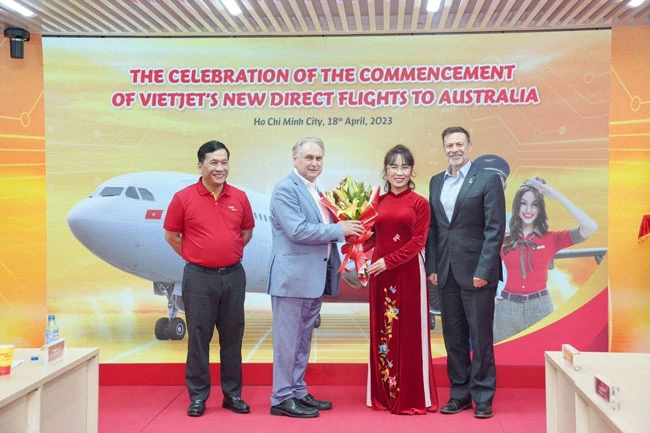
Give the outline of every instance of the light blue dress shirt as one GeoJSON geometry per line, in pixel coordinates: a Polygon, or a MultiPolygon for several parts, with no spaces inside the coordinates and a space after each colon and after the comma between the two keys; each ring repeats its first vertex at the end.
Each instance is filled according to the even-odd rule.
{"type": "Polygon", "coordinates": [[[471,161],[468,161],[459,171],[456,177],[451,176],[451,167],[448,167],[444,175],[443,185],[440,196],[440,201],[445,211],[448,221],[451,221],[459,192],[471,165],[471,161]]]}

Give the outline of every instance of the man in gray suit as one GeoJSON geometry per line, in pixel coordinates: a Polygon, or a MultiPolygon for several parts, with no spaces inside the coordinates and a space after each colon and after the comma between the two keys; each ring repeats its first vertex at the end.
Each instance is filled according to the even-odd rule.
{"type": "Polygon", "coordinates": [[[442,414],[453,414],[472,408],[472,399],[476,405],[474,416],[478,418],[488,418],[493,416],[492,405],[496,387],[496,374],[493,346],[493,332],[494,298],[501,271],[500,252],[505,232],[505,207],[504,188],[497,172],[480,168],[470,162],[469,156],[472,146],[469,133],[463,127],[449,127],[442,132],[443,147],[449,163],[447,170],[432,177],[430,184],[431,221],[426,250],[426,268],[429,281],[440,288],[443,335],[447,352],[447,369],[451,386],[449,402],[440,409],[442,414]],[[474,353],[470,357],[470,337],[474,353]]]}
{"type": "Polygon", "coordinates": [[[332,409],[332,403],[314,398],[308,391],[304,378],[309,358],[313,329],[321,308],[323,294],[337,296],[339,288],[339,277],[337,273],[340,263],[336,242],[344,242],[344,236],[362,234],[364,226],[358,221],[343,221],[333,224],[328,210],[319,203],[319,193],[314,183],[323,169],[324,146],[321,139],[314,137],[306,137],[298,140],[293,147],[294,171],[275,186],[270,203],[272,230],[272,257],[267,291],[271,295],[273,319],[273,392],[271,398],[271,414],[303,418],[317,417],[320,410],[332,409]]]}

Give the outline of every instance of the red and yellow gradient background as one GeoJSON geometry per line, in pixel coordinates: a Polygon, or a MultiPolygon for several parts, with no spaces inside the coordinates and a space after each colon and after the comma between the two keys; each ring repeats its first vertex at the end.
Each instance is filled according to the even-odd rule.
{"type": "Polygon", "coordinates": [[[647,74],[650,69],[650,27],[618,29],[612,32],[612,43],[610,121],[610,230],[609,240],[610,254],[609,278],[611,294],[611,350],[626,352],[650,352],[650,242],[639,243],[637,239],[642,216],[650,213],[650,81],[647,74]]]}
{"type": "MultiPolygon", "coordinates": [[[[379,130],[341,128],[318,131],[328,145],[327,180],[331,184],[352,170],[359,177],[375,180],[385,149],[396,143],[408,144],[416,152],[418,192],[425,196],[428,177],[445,168],[438,134],[446,125],[461,124],[472,130],[475,157],[486,152],[504,155],[513,167],[506,196],[510,202],[517,185],[532,175],[541,175],[600,223],[599,231],[581,247],[610,246],[601,268],[589,262],[556,264],[580,291],[542,326],[580,309],[608,285],[602,268],[610,262],[612,350],[648,351],[648,246],[634,243],[641,213],[649,213],[648,105],[641,104],[639,111],[630,111],[631,92],[647,102],[648,85],[642,72],[648,68],[648,28],[612,31],[506,35],[258,40],[129,41],[117,40],[60,39],[47,41],[45,52],[47,89],[43,84],[43,61],[40,37],[33,37],[22,61],[0,56],[0,70],[4,83],[0,90],[0,177],[4,234],[0,254],[0,341],[23,346],[39,346],[48,304],[66,312],[93,315],[84,298],[120,289],[108,307],[119,316],[121,294],[150,288],[151,284],[109,267],[79,245],[66,228],[65,217],[71,206],[108,178],[132,171],[161,170],[193,172],[193,156],[198,145],[213,136],[235,145],[231,181],[265,191],[270,179],[278,179],[290,169],[289,148],[296,137],[314,133],[313,128],[252,129],[252,117],[311,115],[290,109],[261,113],[250,110],[179,112],[172,110],[113,110],[108,97],[114,90],[128,90],[127,67],[287,65],[382,64],[372,55],[380,45],[383,58],[400,58],[384,64],[489,63],[518,61],[516,86],[538,86],[544,103],[535,107],[438,108],[357,110],[347,109],[318,113],[320,117],[372,115],[393,116],[395,127],[379,130]],[[48,100],[47,187],[45,161],[44,89],[48,100]],[[607,116],[611,115],[611,150],[608,141],[607,116]],[[255,159],[262,147],[268,155],[262,162],[255,159]]],[[[564,210],[553,202],[548,208],[552,230],[576,225],[564,210]]],[[[3,40],[0,49],[8,50],[3,40]]]]}
{"type": "Polygon", "coordinates": [[[1,228],[0,255],[0,342],[13,344],[19,347],[41,345],[46,312],[46,195],[45,136],[43,66],[41,36],[33,35],[26,49],[24,59],[10,59],[9,54],[9,38],[0,39],[0,222],[1,228]]]}

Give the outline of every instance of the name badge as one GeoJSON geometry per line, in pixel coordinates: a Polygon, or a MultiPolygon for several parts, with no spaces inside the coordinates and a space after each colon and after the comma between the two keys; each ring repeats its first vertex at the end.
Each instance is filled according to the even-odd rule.
{"type": "Polygon", "coordinates": [[[562,353],[564,362],[567,367],[574,371],[581,371],[580,362],[580,351],[579,351],[569,344],[562,344],[562,353]]]}
{"type": "Polygon", "coordinates": [[[598,374],[594,376],[595,392],[598,396],[604,400],[609,405],[612,410],[620,410],[620,404],[619,399],[620,391],[618,386],[613,385],[611,381],[605,377],[598,374]]]}

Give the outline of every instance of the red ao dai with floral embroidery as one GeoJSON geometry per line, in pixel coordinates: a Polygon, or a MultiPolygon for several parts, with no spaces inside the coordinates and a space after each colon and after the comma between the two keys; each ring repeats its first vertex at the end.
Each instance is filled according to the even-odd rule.
{"type": "Polygon", "coordinates": [[[370,280],[370,353],[368,405],[377,410],[388,410],[396,414],[420,414],[437,410],[438,404],[430,351],[430,339],[428,313],[428,297],[423,252],[428,232],[430,219],[430,208],[426,199],[409,189],[399,194],[388,193],[380,197],[378,208],[379,214],[374,227],[375,234],[366,245],[366,249],[374,246],[373,261],[383,258],[387,269],[370,280]]]}

